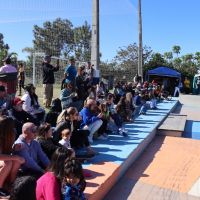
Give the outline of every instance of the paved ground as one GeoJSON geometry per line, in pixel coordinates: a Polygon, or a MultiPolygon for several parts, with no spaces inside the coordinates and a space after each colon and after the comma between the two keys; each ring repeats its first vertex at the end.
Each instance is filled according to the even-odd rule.
{"type": "MultiPolygon", "coordinates": [[[[132,165],[125,175],[110,192],[104,200],[124,200],[128,199],[133,200],[192,200],[200,199],[200,151],[200,140],[194,140],[185,138],[163,137],[157,135],[153,141],[138,160],[132,165]]],[[[200,134],[200,122],[199,124],[200,116],[200,96],[195,96],[185,95],[180,97],[181,105],[177,108],[176,112],[188,115],[188,121],[186,125],[186,137],[190,137],[197,138],[200,134]]]]}

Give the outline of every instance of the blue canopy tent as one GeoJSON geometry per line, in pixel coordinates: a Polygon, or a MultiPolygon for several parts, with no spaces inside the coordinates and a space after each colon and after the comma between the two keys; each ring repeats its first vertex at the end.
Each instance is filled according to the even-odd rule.
{"type": "Polygon", "coordinates": [[[148,70],[147,74],[147,78],[149,81],[149,76],[156,76],[165,77],[169,77],[181,79],[181,73],[180,73],[177,71],[168,67],[163,66],[159,66],[161,67],[158,67],[152,70],[148,70]]]}

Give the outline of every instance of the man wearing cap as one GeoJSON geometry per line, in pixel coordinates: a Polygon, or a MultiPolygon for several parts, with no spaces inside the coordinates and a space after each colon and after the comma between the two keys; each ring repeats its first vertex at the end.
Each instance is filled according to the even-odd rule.
{"type": "Polygon", "coordinates": [[[75,80],[77,73],[77,71],[75,65],[75,61],[74,57],[71,57],[70,60],[70,65],[66,67],[65,71],[66,79],[67,81],[68,79],[71,83],[73,87],[73,91],[75,88],[75,80]]]}
{"type": "Polygon", "coordinates": [[[12,109],[9,110],[9,115],[14,119],[15,123],[16,130],[17,132],[17,136],[15,137],[18,137],[22,132],[22,128],[23,124],[27,122],[31,122],[35,124],[39,125],[39,124],[35,118],[34,120],[34,117],[25,111],[23,109],[23,105],[24,101],[17,97],[16,96],[12,103],[12,109]]]}
{"type": "Polygon", "coordinates": [[[43,68],[43,81],[44,95],[43,102],[46,108],[50,107],[53,96],[53,84],[55,83],[54,72],[58,71],[59,69],[59,60],[57,60],[57,65],[55,67],[50,64],[51,60],[51,56],[47,55],[44,57],[43,68]]]}
{"type": "Polygon", "coordinates": [[[13,66],[11,64],[11,58],[9,56],[7,57],[3,60],[4,64],[5,65],[0,68],[0,75],[2,75],[2,77],[0,79],[0,84],[5,86],[7,93],[11,100],[15,97],[17,84],[17,69],[13,66]]]}

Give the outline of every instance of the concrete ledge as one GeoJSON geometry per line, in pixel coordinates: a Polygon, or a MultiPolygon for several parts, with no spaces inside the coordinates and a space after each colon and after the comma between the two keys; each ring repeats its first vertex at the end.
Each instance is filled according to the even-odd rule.
{"type": "Polygon", "coordinates": [[[170,101],[165,101],[159,104],[157,110],[148,110],[147,115],[139,116],[135,119],[133,123],[126,124],[125,127],[128,131],[129,137],[125,138],[115,135],[111,135],[108,141],[97,141],[93,147],[101,153],[91,162],[94,164],[85,164],[84,169],[88,170],[92,175],[91,179],[87,179],[86,197],[91,200],[100,200],[104,198],[104,197],[118,180],[122,177],[127,170],[133,163],[141,154],[153,139],[156,133],[158,127],[175,108],[178,103],[178,99],[174,99],[170,101]]]}
{"type": "Polygon", "coordinates": [[[170,136],[177,137],[181,137],[185,129],[185,125],[187,120],[187,115],[184,115],[174,114],[173,113],[169,115],[168,116],[164,122],[158,127],[158,133],[159,135],[170,136]]]}

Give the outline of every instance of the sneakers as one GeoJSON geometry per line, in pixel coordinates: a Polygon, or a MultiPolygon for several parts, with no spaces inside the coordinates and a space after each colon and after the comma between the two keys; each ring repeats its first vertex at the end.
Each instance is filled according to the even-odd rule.
{"type": "Polygon", "coordinates": [[[103,135],[102,135],[97,138],[100,140],[107,140],[108,138],[103,135]]]}
{"type": "Polygon", "coordinates": [[[126,133],[128,133],[128,131],[124,128],[119,128],[119,131],[126,133]]]}
{"type": "Polygon", "coordinates": [[[127,137],[128,136],[127,132],[128,133],[127,129],[126,131],[125,128],[119,128],[119,134],[123,136],[123,137],[127,137]]]}
{"type": "Polygon", "coordinates": [[[10,198],[10,194],[5,190],[2,188],[0,188],[0,200],[1,198],[8,199],[10,198]]]}

